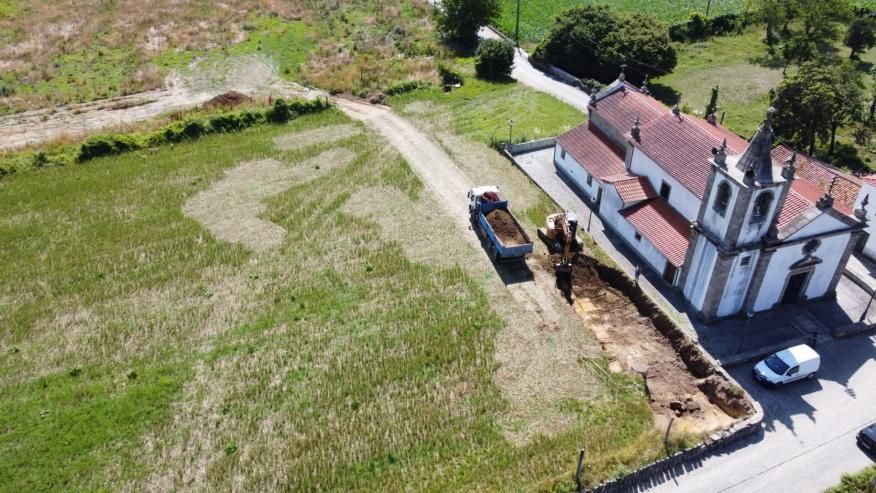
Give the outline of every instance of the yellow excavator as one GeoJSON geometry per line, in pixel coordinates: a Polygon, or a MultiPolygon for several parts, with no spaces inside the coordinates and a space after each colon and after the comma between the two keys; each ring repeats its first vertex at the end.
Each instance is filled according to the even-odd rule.
{"type": "Polygon", "coordinates": [[[580,251],[581,247],[577,238],[578,218],[573,212],[563,212],[547,215],[546,227],[538,230],[539,237],[545,242],[551,254],[562,253],[560,260],[555,265],[555,272],[557,277],[556,286],[563,292],[567,299],[571,301],[572,281],[572,259],[580,251]]]}

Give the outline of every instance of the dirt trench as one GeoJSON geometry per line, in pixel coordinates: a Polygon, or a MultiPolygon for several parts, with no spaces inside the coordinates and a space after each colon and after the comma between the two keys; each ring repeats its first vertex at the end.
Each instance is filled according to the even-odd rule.
{"type": "Polygon", "coordinates": [[[580,255],[573,261],[572,280],[575,307],[611,359],[611,370],[642,374],[651,404],[659,425],[674,419],[673,430],[677,433],[705,434],[729,427],[738,419],[751,413],[753,409],[743,393],[732,385],[676,324],[621,271],[604,265],[585,255],[580,255]]]}

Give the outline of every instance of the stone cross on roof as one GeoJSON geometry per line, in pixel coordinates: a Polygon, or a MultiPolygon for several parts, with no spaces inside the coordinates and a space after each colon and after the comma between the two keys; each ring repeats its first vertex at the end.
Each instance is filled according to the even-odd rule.
{"type": "Polygon", "coordinates": [[[623,82],[624,82],[626,77],[625,74],[625,69],[627,68],[627,64],[623,63],[625,64],[621,64],[621,71],[618,77],[618,81],[623,82]]]}
{"type": "Polygon", "coordinates": [[[636,142],[640,142],[641,138],[640,122],[640,118],[638,115],[635,119],[634,124],[630,132],[632,137],[636,142]]]}
{"type": "Polygon", "coordinates": [[[782,170],[782,176],[787,180],[793,179],[796,171],[795,162],[796,162],[797,154],[795,150],[790,158],[784,163],[782,170]]]}
{"type": "Polygon", "coordinates": [[[726,137],[719,147],[713,149],[714,160],[715,164],[719,165],[720,167],[725,168],[727,155],[726,154],[727,142],[726,137]]]}
{"type": "Polygon", "coordinates": [[[836,185],[839,177],[837,175],[833,175],[831,182],[827,191],[824,196],[823,196],[817,201],[816,206],[821,209],[825,209],[833,206],[834,200],[832,193],[834,188],[836,185]]]}

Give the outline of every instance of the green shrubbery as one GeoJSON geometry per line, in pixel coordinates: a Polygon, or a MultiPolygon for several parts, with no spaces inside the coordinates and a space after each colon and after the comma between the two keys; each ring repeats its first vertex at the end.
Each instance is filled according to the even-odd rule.
{"type": "Polygon", "coordinates": [[[514,46],[509,40],[485,39],[479,45],[476,52],[477,58],[475,67],[478,77],[495,80],[510,77],[513,65],[514,57],[514,46]]]}
{"type": "Polygon", "coordinates": [[[413,80],[399,83],[389,87],[383,92],[388,96],[393,96],[410,92],[423,88],[427,88],[431,86],[428,82],[419,80],[413,80]]]}
{"type": "Polygon", "coordinates": [[[443,64],[438,64],[438,70],[439,76],[441,80],[442,85],[461,85],[465,82],[463,76],[449,67],[443,64]]]}
{"type": "Polygon", "coordinates": [[[44,167],[68,165],[77,162],[81,163],[99,157],[122,154],[127,152],[197,139],[206,134],[236,132],[260,123],[284,123],[301,115],[318,112],[328,108],[330,104],[327,100],[319,99],[310,101],[302,100],[287,101],[279,98],[272,106],[266,109],[248,109],[237,112],[217,114],[206,117],[192,117],[172,123],[153,132],[126,134],[116,133],[90,136],[77,146],[67,146],[51,150],[45,150],[22,152],[0,155],[0,176],[24,170],[44,167]]]}

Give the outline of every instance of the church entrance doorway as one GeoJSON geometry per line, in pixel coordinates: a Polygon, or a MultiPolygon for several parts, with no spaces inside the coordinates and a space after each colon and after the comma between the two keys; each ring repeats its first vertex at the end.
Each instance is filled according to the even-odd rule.
{"type": "Polygon", "coordinates": [[[782,304],[792,304],[798,302],[805,286],[811,271],[792,274],[786,285],[785,290],[780,302],[782,304]]]}

